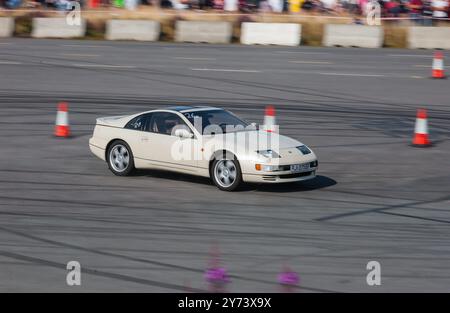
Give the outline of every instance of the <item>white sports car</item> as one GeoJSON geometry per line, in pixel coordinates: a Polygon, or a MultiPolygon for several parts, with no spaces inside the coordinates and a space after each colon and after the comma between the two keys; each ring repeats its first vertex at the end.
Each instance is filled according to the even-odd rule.
{"type": "Polygon", "coordinates": [[[235,189],[243,182],[268,183],[280,183],[307,180],[315,177],[318,164],[315,154],[305,145],[298,141],[274,132],[259,130],[256,125],[247,123],[230,112],[220,108],[180,106],[149,111],[126,116],[119,116],[98,118],[93,135],[88,142],[92,153],[108,163],[109,169],[116,175],[122,176],[129,175],[135,169],[161,169],[209,177],[220,190],[230,191],[235,189]]]}

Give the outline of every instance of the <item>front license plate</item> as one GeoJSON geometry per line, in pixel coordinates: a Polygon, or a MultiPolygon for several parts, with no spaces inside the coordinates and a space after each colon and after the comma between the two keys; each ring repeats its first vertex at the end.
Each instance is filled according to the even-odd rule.
{"type": "Polygon", "coordinates": [[[308,163],[306,164],[295,164],[290,166],[291,173],[292,172],[299,172],[306,171],[310,169],[310,164],[308,163]]]}

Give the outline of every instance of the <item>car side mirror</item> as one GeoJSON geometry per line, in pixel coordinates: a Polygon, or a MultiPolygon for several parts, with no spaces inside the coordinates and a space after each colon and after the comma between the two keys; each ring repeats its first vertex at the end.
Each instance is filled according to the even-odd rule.
{"type": "Polygon", "coordinates": [[[252,128],[256,130],[258,130],[260,126],[258,123],[252,123],[250,124],[251,128],[252,128]]]}
{"type": "Polygon", "coordinates": [[[174,135],[181,138],[191,138],[193,137],[193,133],[188,130],[184,128],[178,128],[180,129],[176,129],[174,135]]]}

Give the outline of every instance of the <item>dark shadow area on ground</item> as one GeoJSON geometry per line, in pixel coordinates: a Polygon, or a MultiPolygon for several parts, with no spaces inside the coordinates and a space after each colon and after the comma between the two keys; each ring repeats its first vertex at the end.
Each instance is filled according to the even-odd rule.
{"type": "MultiPolygon", "coordinates": [[[[241,187],[236,192],[254,191],[287,193],[285,192],[297,192],[308,191],[330,187],[337,184],[335,180],[326,176],[318,175],[314,179],[305,181],[289,183],[274,184],[272,183],[263,184],[247,183],[243,183],[241,187]]],[[[182,181],[183,182],[201,184],[214,186],[212,182],[209,178],[160,170],[142,170],[137,170],[132,176],[145,176],[170,180],[182,181]]]]}
{"type": "Polygon", "coordinates": [[[308,191],[325,188],[338,184],[335,180],[326,176],[318,175],[313,179],[305,181],[295,182],[291,183],[271,184],[246,184],[240,189],[245,190],[255,190],[265,192],[277,192],[279,193],[296,192],[308,191]]]}
{"type": "Polygon", "coordinates": [[[198,176],[168,171],[160,170],[140,169],[133,172],[132,176],[144,176],[163,179],[193,183],[209,185],[213,186],[212,182],[209,178],[198,176]]]}

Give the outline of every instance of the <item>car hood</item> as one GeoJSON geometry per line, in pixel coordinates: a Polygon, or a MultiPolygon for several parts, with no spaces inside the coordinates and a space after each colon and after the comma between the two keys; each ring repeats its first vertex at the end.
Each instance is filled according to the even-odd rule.
{"type": "Polygon", "coordinates": [[[303,145],[300,141],[294,139],[277,133],[263,131],[261,130],[253,130],[249,131],[231,132],[230,133],[214,135],[207,135],[202,137],[207,141],[211,141],[224,142],[228,145],[231,144],[234,146],[241,147],[250,146],[256,150],[266,150],[270,149],[278,152],[283,149],[292,148],[303,145]]]}

